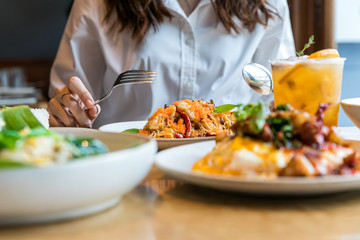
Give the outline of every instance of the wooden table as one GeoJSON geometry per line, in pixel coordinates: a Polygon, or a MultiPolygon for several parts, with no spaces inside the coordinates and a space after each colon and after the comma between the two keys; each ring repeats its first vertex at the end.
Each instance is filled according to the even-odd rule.
{"type": "Polygon", "coordinates": [[[130,193],[125,196],[117,206],[100,213],[83,218],[61,222],[38,225],[15,227],[0,227],[0,240],[11,240],[15,239],[38,240],[46,239],[57,240],[61,239],[84,240],[102,239],[106,240],[119,239],[137,239],[141,240],[168,239],[208,239],[334,239],[351,240],[360,239],[360,191],[313,197],[275,197],[255,196],[230,193],[189,185],[173,179],[165,175],[154,167],[143,183],[130,193]]]}

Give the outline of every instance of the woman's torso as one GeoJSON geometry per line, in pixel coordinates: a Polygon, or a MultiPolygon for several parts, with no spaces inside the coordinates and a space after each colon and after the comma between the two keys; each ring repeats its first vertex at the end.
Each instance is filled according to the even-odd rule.
{"type": "MultiPolygon", "coordinates": [[[[253,61],[259,45],[265,35],[265,27],[259,24],[251,34],[245,28],[240,34],[228,33],[221,23],[219,23],[210,0],[202,0],[191,14],[187,17],[176,0],[164,0],[164,4],[170,9],[174,17],[159,25],[157,31],[151,29],[140,46],[136,45],[129,32],[125,31],[120,33],[110,32],[105,28],[97,28],[96,36],[105,62],[103,81],[92,83],[92,91],[95,98],[99,98],[111,88],[118,74],[129,69],[142,69],[157,72],[157,77],[154,84],[129,85],[119,87],[112,93],[111,97],[101,104],[102,111],[95,123],[95,127],[112,122],[143,120],[147,119],[157,108],[175,101],[185,99],[202,99],[206,101],[213,100],[216,106],[227,103],[239,104],[258,101],[261,96],[251,90],[242,79],[242,67],[247,63],[253,61]]],[[[260,63],[268,65],[269,58],[260,63]]],[[[266,101],[270,101],[271,97],[266,98],[261,98],[266,101]]],[[[96,1],[100,6],[103,1],[96,1]]]]}

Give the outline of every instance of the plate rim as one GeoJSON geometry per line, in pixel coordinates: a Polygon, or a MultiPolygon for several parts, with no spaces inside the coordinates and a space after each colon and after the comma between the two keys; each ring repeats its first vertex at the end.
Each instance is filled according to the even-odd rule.
{"type": "Polygon", "coordinates": [[[113,125],[123,124],[121,125],[130,124],[139,124],[139,126],[141,122],[142,125],[145,125],[147,121],[148,120],[140,120],[138,121],[122,121],[116,122],[105,124],[99,127],[98,130],[102,131],[105,132],[114,132],[112,131],[106,131],[106,130],[104,131],[104,128],[106,128],[113,125]]]}
{"type": "MultiPolygon", "coordinates": [[[[203,147],[210,143],[208,142],[200,142],[176,147],[162,151],[156,154],[154,163],[156,167],[165,173],[177,179],[193,184],[223,190],[227,190],[239,192],[255,193],[274,194],[304,195],[307,194],[317,194],[313,190],[322,186],[327,186],[331,185],[334,187],[329,190],[324,189],[324,192],[319,192],[318,194],[329,192],[338,192],[360,188],[360,174],[354,175],[336,175],[316,177],[281,177],[272,179],[260,178],[243,178],[234,176],[206,175],[206,174],[188,171],[184,171],[177,169],[169,168],[161,163],[165,159],[159,159],[159,156],[165,155],[170,152],[190,150],[186,148],[203,147]],[[253,191],[240,188],[243,186],[254,186],[259,184],[262,186],[258,188],[265,188],[269,186],[278,187],[284,187],[284,189],[271,190],[267,191],[255,190],[253,191]],[[295,189],[292,191],[285,189],[290,186],[308,188],[308,191],[303,189],[299,192],[295,189]],[[356,183],[358,187],[350,186],[339,191],[337,187],[342,188],[342,184],[354,184],[356,183]],[[239,188],[234,188],[235,183],[239,185],[239,188]],[[228,184],[229,186],[225,187],[221,186],[228,184]]],[[[353,141],[360,142],[357,140],[351,140],[353,141]]]]}
{"type": "MultiPolygon", "coordinates": [[[[199,141],[214,140],[215,138],[215,136],[210,136],[208,137],[203,137],[185,138],[168,139],[166,138],[152,138],[154,139],[158,142],[163,143],[171,143],[176,142],[183,143],[191,141],[199,141]]],[[[111,131],[105,130],[103,129],[112,125],[116,125],[121,124],[125,125],[126,124],[139,124],[145,125],[147,122],[147,120],[142,120],[144,121],[132,121],[116,122],[103,125],[97,129],[101,130],[99,131],[108,132],[113,132],[111,131]]]]}

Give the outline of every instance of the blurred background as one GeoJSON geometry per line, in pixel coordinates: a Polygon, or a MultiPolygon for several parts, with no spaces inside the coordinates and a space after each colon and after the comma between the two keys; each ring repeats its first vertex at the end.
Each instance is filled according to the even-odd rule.
{"type": "MultiPolygon", "coordinates": [[[[72,2],[72,0],[51,1],[45,0],[0,0],[0,78],[5,80],[0,84],[22,88],[19,94],[27,97],[22,100],[29,104],[40,99],[46,102],[50,68],[55,56],[72,2]]],[[[360,0],[288,0],[296,49],[301,49],[311,35],[315,35],[315,44],[307,53],[326,48],[337,48],[341,56],[347,58],[345,63],[342,88],[342,99],[352,97],[360,97],[360,81],[356,81],[360,73],[360,27],[355,27],[360,21],[360,0]]],[[[339,121],[339,126],[349,126],[353,125],[341,109],[340,110],[339,121]]],[[[0,96],[4,101],[7,93],[0,92],[0,96]]]]}
{"type": "Polygon", "coordinates": [[[0,105],[21,104],[33,104],[39,101],[46,102],[50,69],[56,54],[57,50],[67,19],[72,4],[72,0],[51,1],[43,0],[0,0],[0,101],[0,105]],[[7,91],[1,91],[1,87],[19,87],[9,92],[7,88],[3,88],[7,91]]]}

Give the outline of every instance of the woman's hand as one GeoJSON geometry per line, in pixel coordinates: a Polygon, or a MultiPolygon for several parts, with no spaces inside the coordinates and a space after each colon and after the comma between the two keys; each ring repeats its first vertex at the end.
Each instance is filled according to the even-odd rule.
{"type": "Polygon", "coordinates": [[[101,110],[99,105],[94,105],[94,101],[91,95],[82,82],[78,77],[71,77],[66,86],[56,89],[54,97],[50,99],[49,104],[47,110],[50,116],[50,127],[84,127],[91,128],[94,121],[97,117],[101,110]]]}

